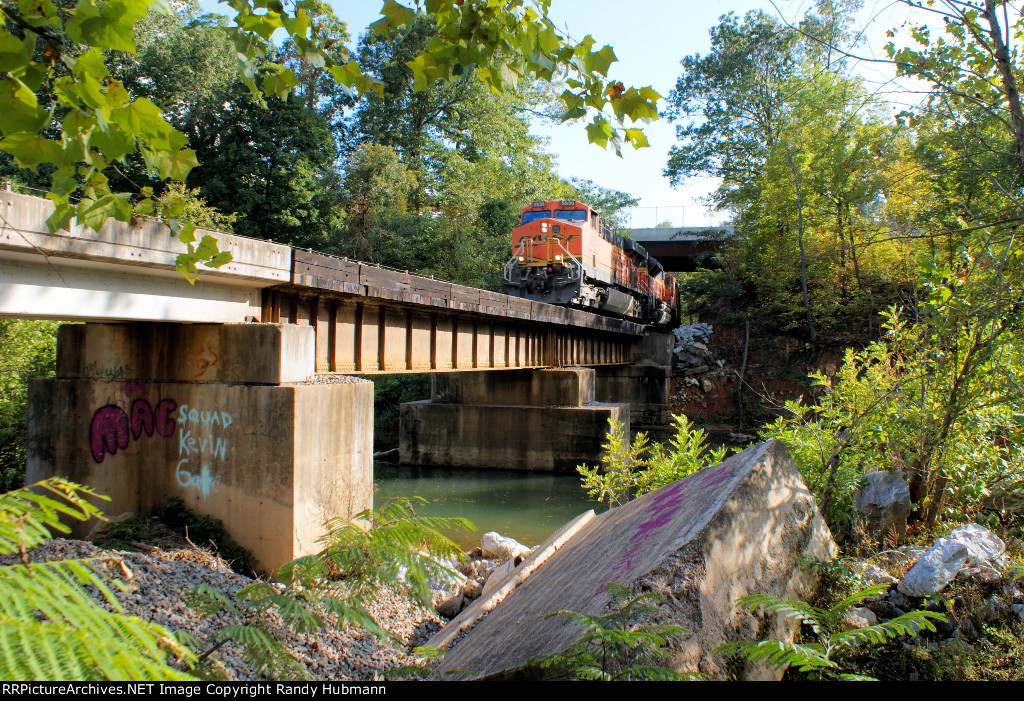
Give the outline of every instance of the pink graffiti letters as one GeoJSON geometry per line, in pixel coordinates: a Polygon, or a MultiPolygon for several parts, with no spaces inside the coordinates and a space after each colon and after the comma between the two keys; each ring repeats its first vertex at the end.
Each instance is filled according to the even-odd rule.
{"type": "MultiPolygon", "coordinates": [[[[102,463],[107,453],[114,455],[118,449],[126,449],[129,444],[129,417],[120,406],[107,405],[95,411],[90,425],[89,444],[95,462],[102,463]]],[[[166,398],[159,401],[154,409],[146,399],[138,398],[133,401],[129,410],[130,418],[131,437],[138,441],[144,431],[150,438],[154,432],[164,437],[171,437],[175,428],[175,421],[172,417],[172,413],[177,407],[177,403],[172,399],[166,398]]]]}
{"type": "Polygon", "coordinates": [[[632,568],[633,558],[639,553],[645,542],[651,538],[666,525],[670,523],[675,513],[681,506],[685,484],[681,482],[674,486],[666,489],[652,498],[650,512],[651,516],[638,527],[631,537],[627,545],[612,568],[609,579],[615,581],[632,568]]]}
{"type": "Polygon", "coordinates": [[[99,409],[95,412],[90,425],[90,448],[95,462],[101,463],[108,451],[111,455],[116,454],[118,448],[123,449],[128,447],[129,440],[127,419],[123,411],[119,406],[108,405],[99,409]]]}

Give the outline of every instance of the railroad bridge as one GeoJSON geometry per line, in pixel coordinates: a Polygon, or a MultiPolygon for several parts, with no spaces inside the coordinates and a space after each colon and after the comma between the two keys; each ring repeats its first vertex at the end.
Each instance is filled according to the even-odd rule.
{"type": "Polygon", "coordinates": [[[51,236],[44,226],[53,204],[40,198],[0,190],[0,316],[91,322],[59,327],[56,377],[29,382],[28,480],[66,476],[111,497],[107,513],[151,513],[176,494],[197,511],[222,519],[237,541],[254,552],[265,570],[313,550],[327,518],[352,515],[372,505],[373,374],[433,373],[431,400],[402,405],[399,453],[403,463],[556,470],[599,457],[607,422],[659,423],[667,407],[670,340],[635,323],[539,303],[253,239],[216,233],[221,250],[231,250],[233,261],[190,284],[174,268],[183,245],[159,221],[108,222],[98,233],[75,223],[51,236]]]}

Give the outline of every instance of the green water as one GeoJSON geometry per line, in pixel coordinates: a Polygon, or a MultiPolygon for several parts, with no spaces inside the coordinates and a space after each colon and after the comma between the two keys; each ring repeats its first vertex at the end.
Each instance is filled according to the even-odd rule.
{"type": "Polygon", "coordinates": [[[486,531],[496,531],[529,546],[540,544],[555,530],[574,517],[590,509],[601,511],[602,507],[587,498],[581,487],[579,476],[502,470],[470,470],[451,468],[425,468],[376,463],[374,467],[375,507],[389,497],[423,497],[428,503],[415,506],[416,513],[424,516],[465,517],[477,526],[475,533],[450,533],[455,541],[467,548],[479,545],[480,536],[486,531]]]}

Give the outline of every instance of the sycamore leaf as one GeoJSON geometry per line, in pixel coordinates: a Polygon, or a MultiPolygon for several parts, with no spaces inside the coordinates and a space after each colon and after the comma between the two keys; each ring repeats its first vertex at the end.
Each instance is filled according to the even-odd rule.
{"type": "Polygon", "coordinates": [[[83,198],[78,204],[77,216],[80,222],[87,227],[99,232],[107,218],[113,218],[119,221],[126,222],[130,221],[132,214],[132,209],[127,195],[120,195],[110,194],[95,200],[88,198],[83,198]]]}
{"type": "Polygon", "coordinates": [[[23,41],[0,29],[0,71],[12,71],[21,67],[27,66],[31,57],[31,46],[29,42],[23,41]]]}
{"type": "Polygon", "coordinates": [[[101,50],[108,49],[134,53],[136,49],[134,41],[134,26],[144,16],[149,0],[110,0],[98,3],[91,0],[79,0],[74,14],[65,25],[64,30],[72,40],[101,50]]]}
{"type": "Polygon", "coordinates": [[[191,170],[199,165],[194,149],[184,149],[175,153],[154,155],[152,162],[161,178],[183,181],[191,170]]]}
{"type": "Polygon", "coordinates": [[[22,132],[18,133],[7,134],[0,143],[0,149],[9,153],[14,157],[19,166],[27,168],[34,168],[38,164],[47,162],[59,165],[63,163],[63,150],[61,144],[37,134],[29,135],[22,132]]]}
{"type": "Polygon", "coordinates": [[[186,244],[192,244],[195,240],[195,235],[194,233],[196,229],[195,225],[191,223],[185,223],[177,233],[177,236],[180,241],[186,244]]]}
{"type": "Polygon", "coordinates": [[[283,100],[294,87],[298,85],[298,80],[292,70],[288,68],[282,68],[264,76],[262,87],[264,94],[268,96],[274,95],[283,100]]]}
{"type": "Polygon", "coordinates": [[[16,78],[0,81],[0,132],[7,134],[18,132],[39,132],[49,119],[49,112],[40,106],[34,93],[26,85],[16,78]]]}

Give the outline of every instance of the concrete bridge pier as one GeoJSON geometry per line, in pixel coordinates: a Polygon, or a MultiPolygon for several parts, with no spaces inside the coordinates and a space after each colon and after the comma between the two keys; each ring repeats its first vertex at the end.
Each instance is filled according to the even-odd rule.
{"type": "Polygon", "coordinates": [[[648,333],[635,340],[633,351],[633,364],[620,366],[602,366],[596,368],[595,383],[595,399],[600,402],[629,404],[630,408],[631,428],[635,431],[665,426],[672,420],[669,409],[670,381],[672,374],[672,334],[648,333]]]}
{"type": "MultiPolygon", "coordinates": [[[[59,328],[56,378],[29,382],[28,482],[61,475],[111,498],[100,506],[109,515],[153,513],[175,494],[194,510],[222,520],[234,540],[254,553],[262,569],[271,572],[286,561],[319,550],[316,542],[328,517],[349,517],[372,505],[373,382],[348,377],[327,385],[313,382],[315,343],[313,327],[299,325],[134,323],[66,325],[59,328]]],[[[94,523],[77,527],[78,536],[88,533],[94,523]]]]}
{"type": "Polygon", "coordinates": [[[588,368],[550,369],[451,373],[432,375],[431,400],[402,404],[400,416],[400,459],[403,464],[530,470],[573,471],[579,463],[599,461],[610,417],[629,428],[630,408],[628,404],[595,402],[595,370],[588,368]]]}

